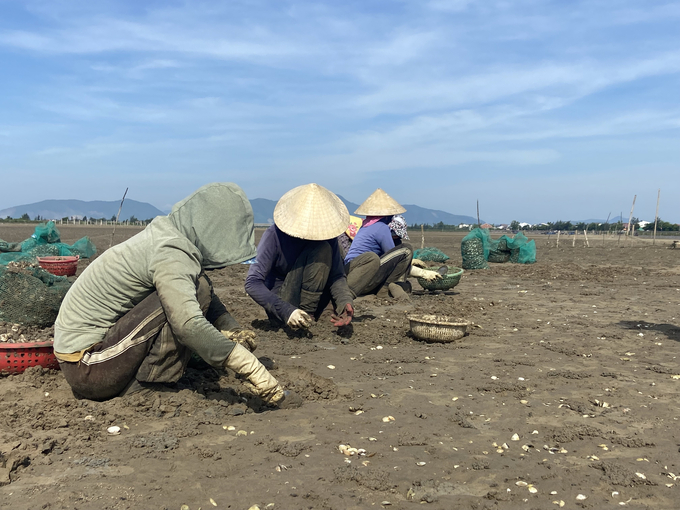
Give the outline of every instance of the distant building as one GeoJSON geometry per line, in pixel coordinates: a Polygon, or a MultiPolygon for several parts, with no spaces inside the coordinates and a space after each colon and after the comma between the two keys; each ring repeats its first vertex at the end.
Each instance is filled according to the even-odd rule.
{"type": "Polygon", "coordinates": [[[488,223],[485,223],[481,225],[481,228],[486,229],[490,229],[494,228],[494,226],[488,223]]]}

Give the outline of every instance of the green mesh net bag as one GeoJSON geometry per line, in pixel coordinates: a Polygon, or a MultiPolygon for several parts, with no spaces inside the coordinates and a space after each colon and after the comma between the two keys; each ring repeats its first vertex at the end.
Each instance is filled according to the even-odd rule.
{"type": "Polygon", "coordinates": [[[488,269],[487,257],[489,252],[490,238],[488,229],[483,229],[475,228],[467,235],[463,239],[461,243],[462,265],[462,269],[488,269]]]}
{"type": "Polygon", "coordinates": [[[31,237],[20,243],[8,243],[0,240],[0,265],[6,265],[11,262],[35,262],[37,257],[56,256],[74,256],[78,255],[82,258],[90,258],[96,254],[96,247],[87,236],[82,238],[71,245],[60,242],[60,234],[53,221],[36,225],[34,233],[31,237]]]}
{"type": "Polygon", "coordinates": [[[44,328],[54,324],[62,301],[72,283],[65,277],[55,276],[40,268],[22,263],[15,263],[0,267],[0,321],[44,328]]]}
{"type": "Polygon", "coordinates": [[[447,261],[450,257],[437,248],[431,247],[427,247],[415,250],[413,258],[429,262],[435,262],[442,263],[447,261]]]}
{"type": "Polygon", "coordinates": [[[504,263],[509,261],[511,257],[511,252],[507,244],[509,238],[504,235],[496,241],[491,240],[491,244],[487,258],[488,262],[497,263],[504,263]]]}
{"type": "Polygon", "coordinates": [[[529,241],[525,235],[521,233],[516,234],[513,238],[504,235],[497,240],[492,239],[488,229],[475,228],[462,240],[461,249],[463,260],[462,269],[485,269],[489,267],[487,262],[500,263],[511,262],[524,264],[536,262],[536,246],[533,240],[529,241]]]}
{"type": "Polygon", "coordinates": [[[520,232],[514,236],[514,238],[508,240],[508,247],[511,251],[510,261],[516,263],[527,264],[536,262],[536,249],[534,240],[529,241],[525,235],[520,232]]]}

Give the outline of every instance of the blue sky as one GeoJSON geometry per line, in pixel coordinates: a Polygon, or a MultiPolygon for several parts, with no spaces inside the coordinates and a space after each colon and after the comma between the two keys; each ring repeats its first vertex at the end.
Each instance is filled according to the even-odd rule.
{"type": "Polygon", "coordinates": [[[179,2],[165,1],[0,1],[0,209],[50,198],[118,200],[127,186],[130,197],[165,209],[208,181],[234,181],[252,198],[276,199],[293,186],[314,181],[359,204],[378,186],[401,202],[474,216],[478,198],[483,218],[493,222],[604,218],[628,212],[636,194],[636,217],[653,220],[657,191],[661,187],[660,218],[680,223],[680,2],[645,0],[421,0],[316,2],[280,1],[179,2]]]}

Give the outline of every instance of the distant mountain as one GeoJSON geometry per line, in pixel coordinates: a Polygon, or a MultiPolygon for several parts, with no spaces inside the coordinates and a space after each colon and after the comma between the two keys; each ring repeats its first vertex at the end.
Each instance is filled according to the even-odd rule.
{"type": "MultiPolygon", "coordinates": [[[[37,215],[45,219],[60,219],[66,217],[72,217],[81,218],[85,217],[98,219],[102,218],[109,219],[117,214],[121,201],[93,201],[71,200],[46,200],[40,202],[12,207],[0,211],[0,218],[10,217],[19,218],[24,214],[28,214],[31,219],[35,219],[37,215]]],[[[134,216],[139,220],[144,220],[165,214],[152,205],[144,202],[126,199],[121,210],[120,220],[124,221],[134,216]]]]}
{"type": "MultiPolygon", "coordinates": [[[[477,224],[477,219],[473,217],[464,215],[458,215],[439,210],[434,210],[425,208],[415,205],[403,204],[407,210],[403,215],[409,225],[416,224],[426,224],[433,225],[442,222],[446,225],[458,225],[462,223],[469,224],[477,224]]],[[[483,218],[480,222],[484,223],[483,218]]]]}
{"type": "MultiPolygon", "coordinates": [[[[428,224],[433,225],[442,222],[448,225],[457,225],[461,223],[465,223],[469,224],[476,223],[476,219],[472,217],[463,215],[457,215],[438,210],[434,210],[412,205],[403,204],[407,211],[404,216],[409,225],[416,224],[428,224]]],[[[259,198],[250,200],[254,213],[255,223],[273,223],[273,212],[277,201],[259,198]]],[[[351,202],[340,195],[337,195],[346,205],[351,215],[360,205],[352,202],[351,202]]]]}
{"type": "MultiPolygon", "coordinates": [[[[22,205],[0,210],[0,218],[10,217],[18,218],[27,213],[32,220],[39,216],[44,219],[60,219],[65,217],[107,219],[117,214],[120,201],[45,200],[37,203],[22,205]]],[[[476,219],[469,216],[452,214],[444,211],[428,209],[414,205],[404,204],[407,211],[404,215],[409,225],[416,224],[428,224],[432,225],[442,222],[448,225],[457,225],[461,223],[476,223],[476,219]]],[[[147,203],[125,199],[119,220],[123,221],[133,216],[140,220],[146,220],[166,213],[147,203]]],[[[272,224],[274,208],[277,202],[273,200],[259,198],[250,200],[253,210],[255,223],[264,224],[272,224]]],[[[352,215],[359,205],[339,196],[352,215]]]]}

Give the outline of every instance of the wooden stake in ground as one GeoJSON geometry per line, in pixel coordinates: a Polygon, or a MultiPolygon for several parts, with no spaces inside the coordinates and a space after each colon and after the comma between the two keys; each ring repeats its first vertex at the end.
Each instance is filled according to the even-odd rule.
{"type": "Polygon", "coordinates": [[[578,234],[578,230],[575,230],[574,233],[574,237],[572,243],[572,247],[575,247],[576,239],[578,234]]]}
{"type": "MultiPolygon", "coordinates": [[[[606,226],[608,231],[608,223],[611,213],[612,212],[610,212],[605,223],[605,228],[606,226]]],[[[605,243],[606,232],[604,231],[603,231],[603,247],[605,243]]]]}
{"type": "Polygon", "coordinates": [[[560,232],[562,232],[558,230],[557,234],[556,247],[558,248],[559,246],[560,232]]]}
{"type": "Polygon", "coordinates": [[[480,216],[479,211],[479,202],[477,199],[477,210],[478,228],[481,228],[480,216]]]}
{"type": "Polygon", "coordinates": [[[636,195],[635,194],[633,201],[630,213],[628,224],[628,235],[631,236],[632,230],[632,225],[631,225],[634,209],[636,199],[636,195]]]}
{"type": "Polygon", "coordinates": [[[421,224],[421,249],[424,249],[425,245],[424,228],[423,224],[421,224]]]}
{"type": "Polygon", "coordinates": [[[116,224],[118,223],[119,217],[122,209],[123,203],[129,188],[126,188],[126,189],[121,201],[114,225],[113,231],[112,232],[110,244],[109,248],[113,247],[112,246],[115,233],[116,224]]]}
{"type": "Polygon", "coordinates": [[[657,203],[655,217],[654,229],[653,240],[653,245],[655,244],[657,228],[658,218],[658,213],[660,197],[660,188],[658,191],[657,203]]]}
{"type": "Polygon", "coordinates": [[[589,246],[589,242],[587,236],[587,230],[588,229],[584,230],[585,244],[588,248],[589,246]]]}

